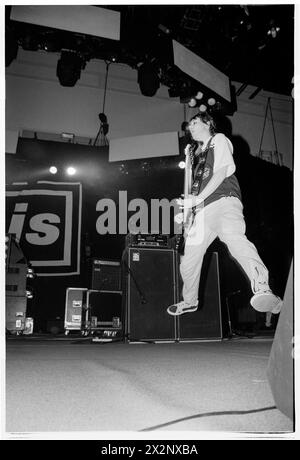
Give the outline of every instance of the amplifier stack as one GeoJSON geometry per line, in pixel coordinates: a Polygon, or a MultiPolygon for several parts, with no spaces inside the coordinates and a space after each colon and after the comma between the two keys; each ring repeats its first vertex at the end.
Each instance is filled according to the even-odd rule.
{"type": "Polygon", "coordinates": [[[122,261],[104,260],[100,258],[92,258],[89,262],[89,286],[85,288],[68,288],[66,295],[65,328],[67,334],[71,330],[77,330],[84,334],[94,333],[101,334],[109,334],[121,336],[130,342],[181,341],[188,341],[208,339],[222,339],[221,307],[218,256],[216,252],[205,254],[201,275],[199,297],[200,308],[195,312],[178,317],[170,316],[167,312],[168,306],[181,300],[182,283],[179,270],[180,255],[173,245],[172,239],[167,235],[131,235],[126,236],[126,247],[122,256],[122,261]]]}

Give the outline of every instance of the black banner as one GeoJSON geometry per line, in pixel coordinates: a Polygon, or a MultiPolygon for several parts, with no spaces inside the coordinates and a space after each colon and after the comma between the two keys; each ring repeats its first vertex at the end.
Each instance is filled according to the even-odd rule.
{"type": "Polygon", "coordinates": [[[82,192],[81,183],[70,183],[43,181],[39,181],[33,184],[17,183],[7,187],[6,196],[6,233],[15,234],[16,238],[33,267],[38,276],[62,276],[79,274],[80,257],[82,192]]]}

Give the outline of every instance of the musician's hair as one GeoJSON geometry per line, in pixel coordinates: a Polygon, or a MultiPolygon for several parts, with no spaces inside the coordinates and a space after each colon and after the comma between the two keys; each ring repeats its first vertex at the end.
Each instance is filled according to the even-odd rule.
{"type": "Polygon", "coordinates": [[[211,124],[210,125],[210,134],[213,135],[215,134],[216,130],[216,124],[212,116],[207,112],[199,112],[190,119],[190,122],[195,119],[197,119],[199,118],[202,122],[211,124]]]}

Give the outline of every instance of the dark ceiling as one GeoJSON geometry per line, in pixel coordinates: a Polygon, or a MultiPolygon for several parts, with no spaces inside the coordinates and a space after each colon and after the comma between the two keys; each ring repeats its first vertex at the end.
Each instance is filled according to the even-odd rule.
{"type": "Polygon", "coordinates": [[[17,40],[19,47],[30,50],[43,49],[50,52],[59,52],[62,48],[78,51],[85,61],[95,58],[125,63],[135,68],[142,62],[149,61],[159,69],[160,83],[169,87],[169,94],[175,96],[181,95],[182,76],[172,66],[172,39],[176,40],[227,75],[231,80],[255,86],[260,89],[288,95],[291,94],[294,69],[294,5],[279,5],[150,5],[100,6],[121,12],[121,41],[116,41],[52,29],[9,20],[10,6],[6,11],[6,49],[8,53],[12,36],[17,40]]]}

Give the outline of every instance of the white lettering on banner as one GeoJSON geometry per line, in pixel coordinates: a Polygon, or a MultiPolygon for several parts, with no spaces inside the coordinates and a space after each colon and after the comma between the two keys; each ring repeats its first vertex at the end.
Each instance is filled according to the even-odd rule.
{"type": "Polygon", "coordinates": [[[26,240],[30,243],[34,245],[50,245],[54,243],[59,237],[60,232],[58,228],[50,223],[61,223],[60,217],[55,214],[49,213],[41,213],[31,218],[29,224],[30,228],[38,233],[30,233],[26,233],[26,240]],[[40,236],[39,233],[40,233],[44,233],[44,236],[40,236]],[[46,220],[49,223],[45,223],[46,220]]]}

